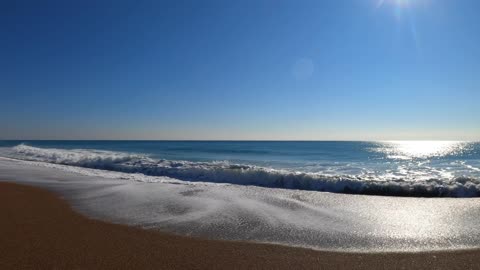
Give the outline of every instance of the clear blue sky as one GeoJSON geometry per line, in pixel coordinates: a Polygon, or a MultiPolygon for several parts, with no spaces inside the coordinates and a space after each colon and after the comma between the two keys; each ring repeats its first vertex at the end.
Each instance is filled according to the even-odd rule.
{"type": "Polygon", "coordinates": [[[0,7],[0,138],[7,139],[324,139],[332,140],[415,139],[480,139],[480,0],[366,0],[284,1],[280,0],[212,1],[88,1],[2,1],[0,7]]]}

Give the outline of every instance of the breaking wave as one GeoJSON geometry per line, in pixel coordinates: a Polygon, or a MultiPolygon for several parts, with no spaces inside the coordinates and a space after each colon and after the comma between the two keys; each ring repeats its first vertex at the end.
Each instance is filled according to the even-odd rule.
{"type": "Polygon", "coordinates": [[[42,162],[127,173],[142,174],[149,176],[165,176],[184,181],[197,182],[224,183],[242,185],[251,185],[264,187],[320,191],[339,193],[394,196],[431,197],[480,197],[480,182],[477,178],[459,177],[450,179],[408,180],[397,179],[385,180],[365,179],[359,176],[345,175],[327,175],[319,173],[310,173],[281,170],[249,165],[232,164],[228,162],[202,162],[180,161],[151,158],[145,155],[99,150],[75,149],[71,150],[48,148],[39,148],[21,144],[12,148],[8,155],[17,159],[42,162]]]}

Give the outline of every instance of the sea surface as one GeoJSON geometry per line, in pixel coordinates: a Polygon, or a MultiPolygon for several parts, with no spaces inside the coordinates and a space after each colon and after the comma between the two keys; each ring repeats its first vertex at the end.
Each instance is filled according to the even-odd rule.
{"type": "Polygon", "coordinates": [[[480,142],[430,141],[355,142],[315,141],[0,141],[0,156],[24,160],[127,173],[131,174],[131,180],[155,182],[155,177],[168,177],[179,181],[223,183],[287,189],[321,191],[339,193],[397,196],[444,197],[480,197],[480,142]]]}
{"type": "Polygon", "coordinates": [[[480,144],[475,142],[419,141],[375,142],[323,142],[147,141],[0,141],[0,181],[9,181],[42,187],[58,193],[70,203],[74,209],[90,217],[112,222],[186,235],[220,239],[250,241],[303,247],[324,250],[363,252],[402,252],[480,248],[480,144]]]}

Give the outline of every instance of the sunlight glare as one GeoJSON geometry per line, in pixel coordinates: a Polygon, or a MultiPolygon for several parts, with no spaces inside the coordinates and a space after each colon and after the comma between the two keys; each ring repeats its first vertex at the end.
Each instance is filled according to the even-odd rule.
{"type": "Polygon", "coordinates": [[[401,159],[425,158],[443,156],[450,154],[459,152],[465,147],[465,143],[457,141],[392,141],[384,143],[386,144],[382,151],[390,158],[401,159]]]}

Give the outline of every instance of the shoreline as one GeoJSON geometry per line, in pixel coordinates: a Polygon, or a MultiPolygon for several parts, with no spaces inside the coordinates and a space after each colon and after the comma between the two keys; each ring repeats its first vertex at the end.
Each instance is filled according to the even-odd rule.
{"type": "Polygon", "coordinates": [[[480,250],[456,250],[410,253],[406,252],[390,253],[367,253],[323,251],[269,244],[204,239],[178,235],[105,222],[88,218],[72,210],[66,201],[49,191],[40,188],[5,182],[0,182],[0,211],[3,215],[3,220],[0,224],[0,269],[46,269],[57,268],[64,269],[77,268],[100,269],[155,269],[164,268],[199,269],[252,268],[273,269],[311,268],[338,269],[458,269],[473,268],[480,264],[480,250]]]}

